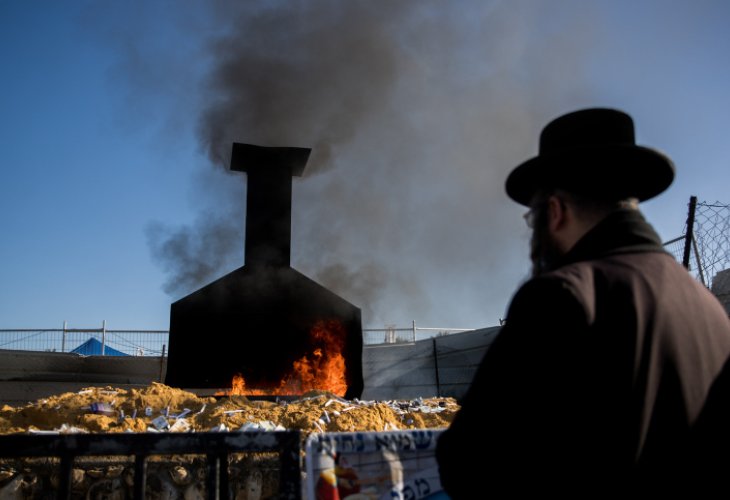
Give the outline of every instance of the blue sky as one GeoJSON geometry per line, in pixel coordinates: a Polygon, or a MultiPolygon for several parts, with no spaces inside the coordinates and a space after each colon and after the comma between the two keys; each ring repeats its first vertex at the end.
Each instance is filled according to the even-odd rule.
{"type": "Polygon", "coordinates": [[[727,130],[730,81],[730,4],[723,1],[564,1],[356,2],[34,1],[0,0],[0,233],[0,328],[95,327],[105,319],[109,328],[167,329],[171,302],[243,264],[245,177],[225,174],[225,155],[232,141],[314,148],[305,176],[294,181],[292,265],[362,307],[365,327],[417,324],[437,327],[482,327],[496,324],[527,270],[527,233],[518,207],[503,194],[504,179],[511,168],[536,153],[539,129],[557,115],[586,106],[610,106],[626,110],[635,118],[638,142],[664,151],[677,163],[677,180],[664,194],[641,207],[665,241],[682,234],[689,197],[730,203],[730,143],[727,130]],[[168,242],[186,243],[180,252],[170,254],[168,242]]]}

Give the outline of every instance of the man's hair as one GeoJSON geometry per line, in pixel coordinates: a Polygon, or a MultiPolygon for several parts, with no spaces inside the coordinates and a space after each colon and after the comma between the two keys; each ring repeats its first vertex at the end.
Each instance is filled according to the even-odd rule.
{"type": "Polygon", "coordinates": [[[632,197],[618,200],[602,198],[583,194],[577,194],[561,189],[546,189],[539,192],[537,198],[541,200],[547,200],[548,197],[555,196],[567,202],[575,207],[577,215],[583,219],[592,220],[598,220],[603,218],[613,212],[620,210],[639,210],[639,203],[638,199],[632,197]]]}

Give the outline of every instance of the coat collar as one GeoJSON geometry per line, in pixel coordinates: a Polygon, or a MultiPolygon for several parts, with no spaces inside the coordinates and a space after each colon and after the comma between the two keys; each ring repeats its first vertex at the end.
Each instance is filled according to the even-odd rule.
{"type": "Polygon", "coordinates": [[[646,252],[665,252],[658,234],[638,210],[623,209],[613,212],[586,233],[561,260],[557,267],[575,262],[593,259],[623,253],[646,252]]]}

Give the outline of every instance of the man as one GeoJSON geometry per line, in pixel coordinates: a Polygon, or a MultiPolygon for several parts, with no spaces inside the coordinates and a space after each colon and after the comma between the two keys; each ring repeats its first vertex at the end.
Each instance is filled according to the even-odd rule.
{"type": "Polygon", "coordinates": [[[713,384],[730,355],[730,320],[719,302],[663,249],[659,237],[638,210],[638,203],[662,193],[674,180],[673,163],[658,151],[635,144],[633,121],[629,115],[614,109],[585,109],[564,115],[550,122],[541,132],[539,155],[517,166],[506,179],[507,196],[530,209],[525,218],[533,230],[531,249],[533,276],[513,296],[504,326],[484,357],[457,416],[438,442],[437,453],[443,487],[454,498],[520,497],[529,492],[544,497],[598,498],[644,492],[653,496],[695,487],[698,450],[694,439],[696,423],[713,384]]]}

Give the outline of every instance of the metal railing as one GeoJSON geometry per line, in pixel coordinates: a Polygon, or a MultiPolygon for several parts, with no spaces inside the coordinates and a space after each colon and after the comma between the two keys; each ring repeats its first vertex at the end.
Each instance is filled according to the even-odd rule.
{"type": "Polygon", "coordinates": [[[168,330],[117,330],[107,329],[105,320],[100,328],[82,329],[68,328],[65,321],[61,329],[0,329],[0,349],[48,352],[73,352],[84,355],[103,355],[164,356],[169,335],[168,330]]]}
{"type": "MultiPolygon", "coordinates": [[[[118,355],[165,357],[169,336],[169,330],[121,330],[107,329],[105,320],[100,328],[68,328],[65,322],[62,328],[56,329],[0,329],[0,350],[20,350],[24,351],[76,353],[83,355],[102,355],[111,356],[118,355]]],[[[387,325],[383,328],[363,328],[363,345],[388,345],[409,344],[431,337],[474,330],[474,328],[442,328],[417,326],[414,319],[409,327],[397,327],[393,325],[387,325]]]]}
{"type": "MultiPolygon", "coordinates": [[[[21,459],[59,457],[60,461],[46,461],[54,466],[48,474],[36,473],[36,479],[44,491],[56,490],[57,498],[68,499],[77,497],[72,494],[72,475],[76,457],[104,457],[108,461],[115,457],[134,457],[134,462],[125,469],[133,483],[131,488],[125,487],[126,482],[119,482],[119,489],[102,496],[106,498],[132,498],[141,500],[149,497],[146,486],[148,465],[156,463],[147,459],[163,455],[174,456],[195,454],[205,456],[207,468],[204,472],[205,498],[219,500],[237,497],[229,470],[229,465],[234,454],[270,452],[278,454],[279,474],[277,498],[301,499],[301,461],[300,454],[302,437],[300,431],[255,432],[249,431],[230,433],[174,433],[174,438],[168,433],[83,434],[35,435],[16,434],[0,436],[0,459],[21,459]]],[[[32,464],[21,462],[24,467],[33,470],[32,464]]]]}
{"type": "Polygon", "coordinates": [[[363,329],[363,341],[364,345],[387,345],[410,344],[414,343],[418,340],[444,335],[474,330],[474,328],[446,328],[424,327],[417,327],[414,319],[410,328],[399,328],[394,325],[388,325],[384,328],[380,329],[363,329]]]}

